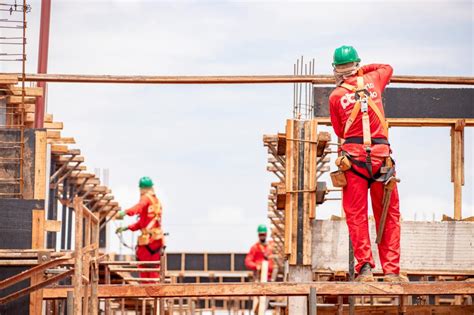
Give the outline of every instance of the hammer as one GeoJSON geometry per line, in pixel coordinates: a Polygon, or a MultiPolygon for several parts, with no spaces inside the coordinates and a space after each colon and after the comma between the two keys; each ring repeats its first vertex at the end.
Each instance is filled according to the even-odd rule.
{"type": "Polygon", "coordinates": [[[389,207],[392,192],[396,185],[396,183],[400,183],[400,179],[396,178],[395,176],[391,176],[384,184],[384,192],[382,204],[383,205],[382,214],[380,221],[379,226],[377,233],[376,243],[380,245],[385,227],[385,224],[388,211],[388,205],[389,207]]]}

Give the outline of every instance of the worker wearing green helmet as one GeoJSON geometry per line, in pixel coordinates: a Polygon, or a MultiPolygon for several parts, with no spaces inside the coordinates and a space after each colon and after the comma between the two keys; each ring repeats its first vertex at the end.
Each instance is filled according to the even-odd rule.
{"type": "MultiPolygon", "coordinates": [[[[119,212],[116,218],[121,219],[126,215],[131,216],[138,215],[138,221],[127,226],[117,228],[116,233],[121,233],[128,230],[135,231],[141,231],[136,248],[136,256],[138,261],[159,261],[165,248],[164,234],[162,230],[162,206],[160,201],[155,194],[153,187],[153,182],[150,177],[145,176],[140,179],[138,184],[140,192],[140,200],[138,204],[126,210],[119,212]]],[[[140,278],[155,278],[159,277],[158,272],[152,271],[148,272],[140,272],[140,278]]],[[[145,265],[138,265],[144,267],[148,267],[145,265]]]]}
{"type": "Polygon", "coordinates": [[[257,228],[257,232],[259,241],[252,246],[250,250],[245,259],[245,264],[247,268],[254,271],[257,273],[260,271],[263,259],[268,261],[268,276],[270,280],[273,268],[273,261],[272,257],[273,255],[272,250],[273,244],[271,241],[267,242],[267,226],[261,223],[257,228]]]}
{"type": "Polygon", "coordinates": [[[398,191],[396,186],[395,167],[392,159],[388,135],[388,126],[385,118],[382,94],[394,71],[389,64],[376,64],[360,65],[361,59],[353,46],[342,46],[335,49],[332,62],[336,85],[329,98],[329,108],[331,121],[334,131],[339,138],[344,139],[341,149],[342,156],[335,161],[340,170],[332,173],[333,185],[343,189],[342,202],[357,264],[354,268],[358,274],[356,281],[363,282],[375,282],[372,271],[376,264],[372,255],[368,224],[368,205],[367,198],[369,188],[373,211],[379,231],[377,241],[381,266],[385,276],[383,281],[392,282],[399,282],[408,280],[400,274],[400,216],[398,191]],[[383,225],[379,220],[383,217],[387,218],[383,225]]]}

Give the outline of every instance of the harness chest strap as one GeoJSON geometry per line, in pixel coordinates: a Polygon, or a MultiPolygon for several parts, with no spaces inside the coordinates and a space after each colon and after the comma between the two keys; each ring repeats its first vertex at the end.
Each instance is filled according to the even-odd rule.
{"type": "MultiPolygon", "coordinates": [[[[383,115],[378,107],[374,102],[370,96],[367,96],[367,102],[368,106],[372,109],[381,123],[383,128],[383,132],[384,136],[388,138],[388,125],[383,115]]],[[[350,128],[357,117],[359,112],[361,109],[361,103],[359,98],[355,104],[347,121],[344,130],[344,136],[350,128]]],[[[363,114],[362,120],[363,126],[364,144],[371,143],[367,140],[370,139],[370,121],[366,110],[363,114]],[[366,118],[363,117],[366,116],[366,118]]],[[[364,87],[363,76],[357,77],[358,88],[355,87],[346,83],[341,84],[341,86],[355,93],[358,91],[361,91],[358,93],[363,93],[364,87]]]]}

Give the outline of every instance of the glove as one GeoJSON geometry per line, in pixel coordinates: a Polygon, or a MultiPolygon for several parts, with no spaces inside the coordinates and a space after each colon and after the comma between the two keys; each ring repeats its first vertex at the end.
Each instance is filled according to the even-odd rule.
{"type": "Polygon", "coordinates": [[[121,220],[126,216],[126,212],[124,210],[120,210],[122,211],[119,211],[115,217],[116,220],[121,220]]]}
{"type": "Polygon", "coordinates": [[[118,227],[115,232],[115,233],[119,234],[117,233],[121,233],[124,232],[128,230],[128,227],[118,227]]]}

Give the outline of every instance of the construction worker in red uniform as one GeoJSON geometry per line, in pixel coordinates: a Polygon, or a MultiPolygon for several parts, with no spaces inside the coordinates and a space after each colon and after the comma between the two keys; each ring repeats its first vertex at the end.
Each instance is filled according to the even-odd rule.
{"type": "Polygon", "coordinates": [[[245,260],[245,264],[248,269],[253,271],[256,275],[256,279],[259,279],[258,275],[261,269],[262,261],[267,260],[268,262],[268,278],[270,281],[273,269],[272,248],[271,242],[267,242],[267,228],[264,224],[260,224],[257,229],[259,241],[252,246],[249,252],[246,256],[245,260]]]}
{"type": "MultiPolygon", "coordinates": [[[[384,196],[386,184],[396,180],[394,162],[390,157],[391,149],[388,140],[388,127],[385,117],[382,101],[382,93],[389,82],[393,72],[392,66],[384,64],[374,64],[359,66],[360,59],[356,50],[351,46],[343,46],[335,49],[333,64],[335,77],[337,86],[330,95],[329,100],[331,121],[336,135],[344,141],[340,149],[341,156],[336,160],[336,164],[345,178],[345,183],[338,187],[343,187],[343,206],[357,264],[355,269],[359,273],[355,281],[366,282],[375,281],[372,273],[375,263],[372,255],[368,224],[368,190],[370,190],[373,212],[377,228],[381,220],[384,196]]],[[[379,255],[384,275],[384,281],[393,282],[407,281],[406,277],[400,276],[400,222],[399,199],[396,185],[393,185],[387,203],[387,215],[381,241],[378,245],[379,255]]]]}
{"type": "MultiPolygon", "coordinates": [[[[139,203],[129,209],[119,212],[116,218],[121,219],[126,215],[131,216],[138,215],[140,220],[125,227],[121,227],[117,228],[116,233],[121,233],[128,230],[135,231],[140,230],[142,233],[138,239],[138,244],[136,248],[136,256],[138,261],[160,261],[161,254],[164,249],[164,235],[161,228],[162,216],[162,207],[160,201],[156,196],[153,187],[153,181],[148,177],[142,177],[139,182],[140,194],[141,195],[139,203]]],[[[159,278],[159,272],[140,272],[140,278],[159,278]]],[[[138,265],[139,268],[157,268],[157,265],[138,265]]]]}

